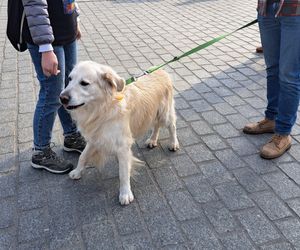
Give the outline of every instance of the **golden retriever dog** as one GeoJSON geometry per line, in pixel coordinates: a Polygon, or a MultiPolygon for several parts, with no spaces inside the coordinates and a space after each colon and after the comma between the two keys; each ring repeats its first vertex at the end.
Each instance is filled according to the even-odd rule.
{"type": "Polygon", "coordinates": [[[83,170],[88,166],[95,166],[99,168],[103,166],[109,155],[116,155],[118,159],[119,169],[120,187],[119,200],[122,205],[126,205],[133,201],[134,197],[130,185],[130,175],[133,164],[141,161],[133,156],[131,148],[135,138],[139,137],[152,128],[152,134],[146,143],[150,149],[157,146],[160,126],[164,126],[168,128],[170,135],[170,141],[169,150],[174,151],[179,150],[179,145],[176,132],[176,119],[173,95],[173,88],[171,80],[168,74],[164,70],[159,70],[153,73],[139,78],[135,83],[125,86],[125,81],[110,67],[90,61],[84,61],[77,64],[70,74],[69,85],[61,92],[60,99],[65,108],[70,111],[72,117],[76,123],[79,130],[86,140],[87,144],[79,159],[77,167],[69,173],[70,178],[75,179],[79,179],[83,170]]]}

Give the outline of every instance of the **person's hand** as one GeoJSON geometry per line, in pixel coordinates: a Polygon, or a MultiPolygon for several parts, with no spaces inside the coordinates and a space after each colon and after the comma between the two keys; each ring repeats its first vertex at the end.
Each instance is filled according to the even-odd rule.
{"type": "Polygon", "coordinates": [[[76,38],[77,40],[81,39],[82,35],[81,30],[78,22],[77,27],[77,31],[76,38]]]}
{"type": "Polygon", "coordinates": [[[52,51],[42,52],[42,59],[41,63],[43,72],[45,76],[49,77],[52,75],[56,75],[60,73],[60,72],[58,69],[58,61],[56,56],[54,52],[52,51]]]}

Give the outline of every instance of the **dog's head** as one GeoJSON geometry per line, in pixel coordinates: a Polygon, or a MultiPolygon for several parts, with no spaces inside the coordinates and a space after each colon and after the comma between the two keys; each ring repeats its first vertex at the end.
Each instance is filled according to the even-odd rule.
{"type": "Polygon", "coordinates": [[[66,109],[71,110],[76,110],[81,107],[87,106],[95,102],[100,103],[98,104],[104,103],[112,99],[115,93],[123,90],[125,86],[125,81],[116,74],[110,67],[103,65],[90,61],[84,61],[77,64],[72,71],[69,76],[69,82],[67,87],[61,92],[60,96],[60,100],[66,109]]]}

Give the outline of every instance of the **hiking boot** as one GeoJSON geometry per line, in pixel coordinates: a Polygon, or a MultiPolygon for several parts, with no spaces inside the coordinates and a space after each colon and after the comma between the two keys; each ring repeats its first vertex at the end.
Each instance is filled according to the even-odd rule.
{"type": "Polygon", "coordinates": [[[73,134],[65,136],[64,141],[64,147],[63,149],[68,152],[75,152],[82,153],[86,145],[85,139],[83,138],[79,132],[73,134]]]}
{"type": "Polygon", "coordinates": [[[59,174],[63,174],[68,172],[72,170],[74,166],[70,162],[65,160],[57,155],[49,146],[49,147],[41,151],[34,151],[32,156],[31,165],[33,168],[38,169],[44,169],[52,173],[59,174]]]}
{"type": "Polygon", "coordinates": [[[250,123],[245,126],[243,130],[244,133],[249,134],[257,134],[270,133],[274,133],[275,126],[275,122],[274,120],[270,120],[266,118],[261,121],[254,123],[250,123]]]}
{"type": "Polygon", "coordinates": [[[268,159],[273,159],[278,157],[285,153],[291,146],[291,142],[292,140],[290,135],[281,135],[275,134],[269,142],[263,146],[260,152],[260,156],[263,158],[268,159]]]}

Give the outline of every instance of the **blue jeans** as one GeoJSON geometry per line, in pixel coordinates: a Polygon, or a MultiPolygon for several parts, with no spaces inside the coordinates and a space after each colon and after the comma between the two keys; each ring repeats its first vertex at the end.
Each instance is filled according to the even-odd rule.
{"type": "Polygon", "coordinates": [[[34,139],[34,148],[37,150],[42,150],[50,145],[53,127],[57,112],[65,135],[75,133],[77,130],[69,114],[60,103],[59,98],[60,93],[68,83],[68,76],[76,63],[77,57],[77,48],[76,41],[73,42],[64,46],[54,46],[54,53],[56,54],[58,61],[58,66],[60,73],[56,76],[46,77],[43,73],[41,65],[41,53],[39,53],[39,46],[28,44],[28,48],[35,68],[40,85],[40,89],[37,103],[34,115],[33,125],[34,139]]]}
{"type": "Polygon", "coordinates": [[[267,6],[267,16],[258,16],[260,33],[266,65],[267,77],[267,99],[268,103],[265,113],[266,119],[275,120],[275,133],[282,135],[287,135],[291,133],[292,128],[296,121],[300,94],[300,16],[283,16],[275,17],[278,7],[278,3],[274,3],[267,6]]]}

